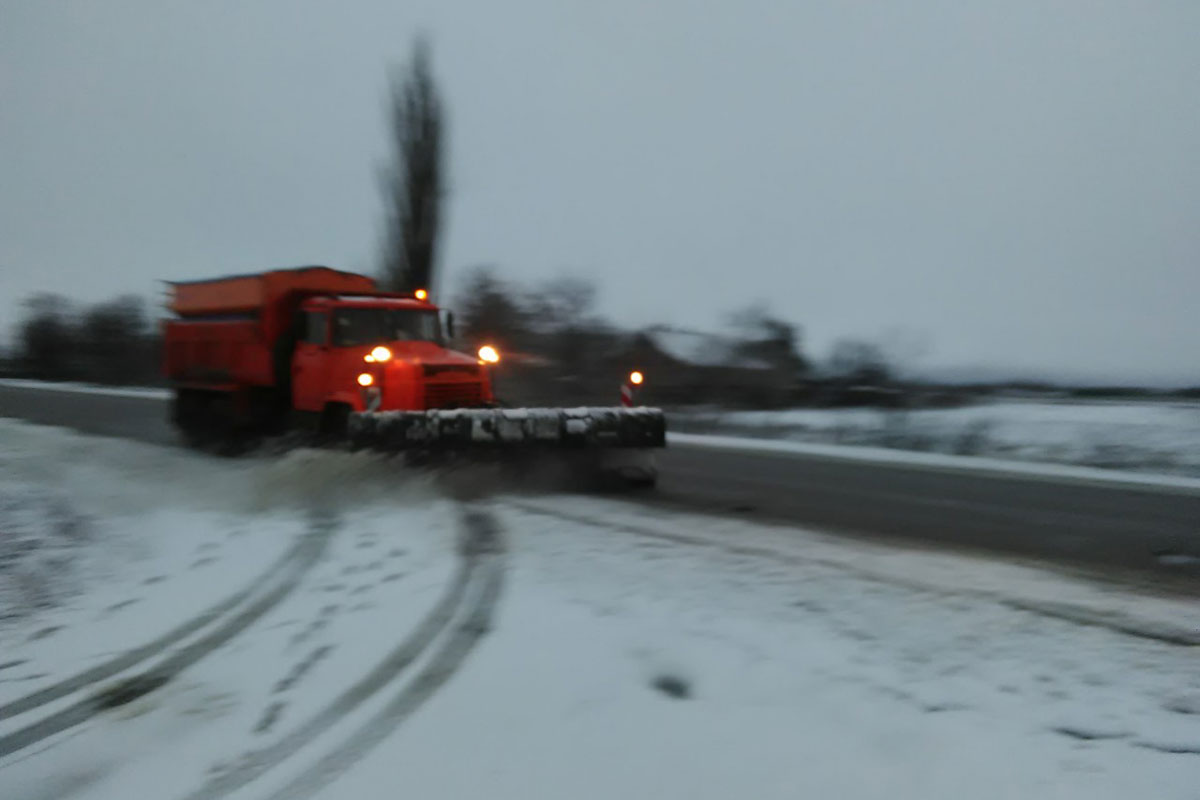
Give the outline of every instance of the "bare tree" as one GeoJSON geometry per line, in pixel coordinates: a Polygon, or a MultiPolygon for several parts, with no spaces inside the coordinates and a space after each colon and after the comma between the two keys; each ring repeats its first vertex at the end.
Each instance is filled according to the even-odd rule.
{"type": "Polygon", "coordinates": [[[479,267],[469,274],[462,287],[460,295],[455,304],[462,321],[463,336],[470,347],[485,344],[493,344],[504,350],[525,346],[528,336],[527,315],[519,299],[519,292],[498,277],[494,269],[487,267],[479,267]]]}
{"type": "Polygon", "coordinates": [[[25,315],[18,329],[18,361],[21,371],[27,376],[41,379],[62,380],[72,377],[72,369],[78,357],[77,336],[72,320],[73,311],[70,303],[65,297],[55,294],[37,294],[25,301],[25,315]]]}
{"type": "Polygon", "coordinates": [[[790,375],[794,379],[808,371],[809,365],[802,352],[802,333],[798,326],[771,314],[765,303],[756,302],[734,312],[729,316],[729,323],[735,332],[737,340],[736,353],[741,356],[759,359],[790,375]]]}
{"type": "Polygon", "coordinates": [[[532,324],[541,334],[556,334],[573,328],[586,327],[591,321],[587,317],[595,305],[597,289],[594,283],[587,279],[571,276],[561,276],[537,286],[529,293],[527,302],[532,324]]]}
{"type": "Polygon", "coordinates": [[[891,381],[893,370],[881,346],[865,340],[846,338],[834,342],[829,361],[830,372],[839,379],[865,385],[880,385],[891,381]]]}
{"type": "Polygon", "coordinates": [[[143,301],[135,295],[126,295],[88,306],[76,306],[60,295],[40,294],[25,300],[25,314],[18,329],[14,366],[21,375],[52,380],[81,380],[113,384],[154,383],[159,377],[160,338],[157,331],[148,321],[143,301]]]}
{"type": "Polygon", "coordinates": [[[429,45],[425,39],[417,39],[411,62],[404,71],[393,78],[391,92],[391,118],[394,146],[393,163],[382,176],[388,217],[382,268],[382,284],[396,291],[409,291],[419,288],[434,289],[438,236],[440,232],[444,174],[443,160],[444,128],[442,105],[431,71],[429,45]]]}
{"type": "Polygon", "coordinates": [[[155,371],[149,324],[142,299],[134,295],[126,295],[88,307],[84,312],[77,328],[78,346],[83,362],[80,366],[84,379],[100,383],[128,384],[151,380],[155,371]]]}

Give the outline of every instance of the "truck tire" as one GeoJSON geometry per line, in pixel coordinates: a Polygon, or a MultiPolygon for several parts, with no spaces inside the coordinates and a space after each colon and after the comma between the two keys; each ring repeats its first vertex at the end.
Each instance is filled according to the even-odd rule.
{"type": "Polygon", "coordinates": [[[174,394],[171,409],[171,419],[188,447],[203,448],[210,443],[215,433],[214,416],[211,409],[212,393],[189,389],[177,389],[174,394]]]}
{"type": "Polygon", "coordinates": [[[227,392],[190,389],[177,389],[171,407],[172,419],[187,446],[223,455],[236,455],[246,451],[249,439],[238,426],[234,408],[234,397],[227,392]]]}

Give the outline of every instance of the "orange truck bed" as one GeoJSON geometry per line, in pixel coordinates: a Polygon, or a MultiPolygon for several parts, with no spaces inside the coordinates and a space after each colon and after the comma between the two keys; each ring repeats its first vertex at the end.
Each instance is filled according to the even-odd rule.
{"type": "Polygon", "coordinates": [[[169,307],[177,316],[187,317],[254,312],[277,304],[291,295],[372,293],[378,290],[375,281],[368,277],[317,266],[282,270],[196,281],[172,283],[172,297],[169,307]]]}
{"type": "Polygon", "coordinates": [[[377,291],[377,284],[369,277],[318,266],[313,266],[187,282],[170,283],[171,297],[167,307],[178,316],[165,323],[165,372],[169,379],[178,384],[229,390],[248,386],[271,387],[276,381],[273,355],[276,342],[290,329],[296,309],[306,297],[325,294],[369,294],[377,291]]]}

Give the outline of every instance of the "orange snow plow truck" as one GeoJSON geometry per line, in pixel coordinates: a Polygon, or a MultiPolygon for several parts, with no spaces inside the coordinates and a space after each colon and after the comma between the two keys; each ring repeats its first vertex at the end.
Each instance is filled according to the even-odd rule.
{"type": "Polygon", "coordinates": [[[665,446],[665,423],[661,409],[624,407],[559,409],[501,407],[494,398],[489,372],[501,355],[486,345],[473,356],[452,350],[453,316],[431,303],[423,289],[409,294],[381,292],[371,277],[315,266],[169,284],[171,318],[165,322],[165,371],[174,392],[171,419],[187,440],[194,444],[283,433],[290,429],[308,430],[361,447],[385,450],[551,447],[649,449],[665,446]]]}

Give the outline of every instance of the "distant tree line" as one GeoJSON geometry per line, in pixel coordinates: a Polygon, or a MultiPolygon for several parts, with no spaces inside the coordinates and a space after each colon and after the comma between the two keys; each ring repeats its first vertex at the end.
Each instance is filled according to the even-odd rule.
{"type": "Polygon", "coordinates": [[[158,357],[161,345],[157,331],[148,318],[142,298],[127,294],[94,305],[77,306],[63,296],[55,294],[38,294],[27,299],[23,305],[23,315],[17,326],[14,347],[7,364],[7,372],[15,376],[54,381],[78,381],[114,385],[151,384],[160,381],[158,357]]]}

